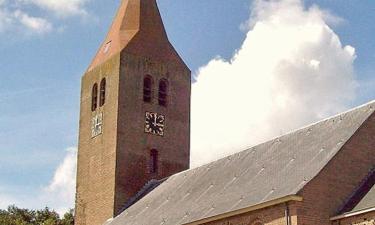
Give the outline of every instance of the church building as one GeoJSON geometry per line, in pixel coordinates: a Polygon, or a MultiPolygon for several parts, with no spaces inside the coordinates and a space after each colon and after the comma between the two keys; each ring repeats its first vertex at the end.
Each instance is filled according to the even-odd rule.
{"type": "Polygon", "coordinates": [[[75,217],[75,225],[263,225],[375,225],[375,101],[295,131],[233,155],[197,168],[189,169],[190,157],[190,116],[191,72],[169,41],[155,0],[123,0],[106,37],[82,78],[75,217]]]}

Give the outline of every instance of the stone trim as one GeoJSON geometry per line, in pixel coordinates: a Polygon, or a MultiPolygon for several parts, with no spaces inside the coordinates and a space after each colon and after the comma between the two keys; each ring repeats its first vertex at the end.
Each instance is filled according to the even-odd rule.
{"type": "Polygon", "coordinates": [[[373,208],[370,208],[354,212],[352,212],[340,215],[330,218],[331,221],[339,220],[342,219],[355,216],[371,212],[375,211],[375,207],[371,207],[373,208]]]}
{"type": "Polygon", "coordinates": [[[211,217],[200,220],[194,222],[183,224],[184,225],[198,225],[218,220],[234,216],[245,213],[265,208],[283,203],[289,202],[292,201],[296,201],[300,202],[304,199],[302,197],[295,195],[289,195],[291,196],[287,196],[277,199],[266,202],[256,205],[230,212],[229,212],[211,217]]]}

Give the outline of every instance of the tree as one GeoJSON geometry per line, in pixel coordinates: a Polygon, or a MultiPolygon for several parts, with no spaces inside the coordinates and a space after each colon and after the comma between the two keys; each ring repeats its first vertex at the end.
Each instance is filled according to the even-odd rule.
{"type": "Polygon", "coordinates": [[[74,210],[72,209],[65,213],[62,219],[59,216],[54,210],[51,210],[47,207],[41,210],[36,210],[22,209],[13,205],[9,206],[7,210],[0,210],[0,224],[3,225],[74,225],[74,210]]]}
{"type": "Polygon", "coordinates": [[[71,209],[66,213],[65,213],[63,218],[62,221],[61,225],[73,225],[74,223],[74,211],[75,210],[71,209]]]}

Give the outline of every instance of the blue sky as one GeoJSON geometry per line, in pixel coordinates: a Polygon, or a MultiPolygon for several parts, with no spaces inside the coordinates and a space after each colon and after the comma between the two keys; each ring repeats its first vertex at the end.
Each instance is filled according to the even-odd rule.
{"type": "MultiPolygon", "coordinates": [[[[0,159],[0,207],[4,207],[8,203],[15,203],[27,207],[41,207],[49,202],[43,202],[43,197],[32,198],[36,195],[43,195],[43,191],[51,184],[57,169],[67,155],[67,148],[77,146],[80,84],[80,79],[104,37],[119,4],[119,0],[99,1],[95,0],[79,1],[74,7],[63,10],[60,6],[49,5],[42,0],[25,3],[0,0],[0,75],[1,79],[0,86],[0,159]],[[27,23],[31,18],[38,18],[39,26],[27,23]]],[[[225,60],[230,60],[236,50],[240,49],[251,27],[243,28],[252,11],[252,1],[246,0],[158,0],[159,7],[171,42],[194,73],[218,56],[225,60]]],[[[345,0],[305,0],[305,8],[317,5],[333,18],[327,18],[327,23],[340,39],[343,45],[350,45],[356,49],[356,58],[354,62],[354,74],[359,86],[356,90],[354,98],[346,102],[346,106],[355,106],[375,99],[375,45],[374,41],[375,31],[375,3],[371,1],[345,0]]]]}

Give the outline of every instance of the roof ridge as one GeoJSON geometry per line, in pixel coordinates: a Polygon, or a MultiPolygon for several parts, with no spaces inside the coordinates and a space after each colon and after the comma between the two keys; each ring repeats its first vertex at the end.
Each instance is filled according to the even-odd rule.
{"type": "Polygon", "coordinates": [[[334,115],[327,117],[316,122],[311,123],[300,128],[298,128],[289,132],[284,135],[282,135],[279,137],[283,136],[296,132],[300,130],[302,130],[315,125],[319,123],[323,122],[336,118],[345,114],[347,114],[357,110],[363,108],[370,106],[370,108],[372,107],[371,105],[375,104],[375,99],[371,101],[360,105],[353,108],[348,109],[342,112],[334,114],[334,115]]]}
{"type": "MultiPolygon", "coordinates": [[[[350,113],[363,108],[369,107],[371,110],[373,104],[375,107],[375,100],[366,103],[347,110],[345,111],[315,122],[309,124],[304,126],[290,131],[282,135],[276,136],[263,142],[254,145],[246,148],[246,149],[238,151],[238,152],[228,155],[216,160],[184,171],[180,172],[181,173],[183,173],[200,167],[209,165],[216,162],[243,152],[251,150],[259,146],[269,143],[273,142],[282,138],[296,133],[305,129],[307,129],[324,122],[331,120],[335,118],[339,118],[339,117],[350,113]]],[[[175,175],[179,174],[179,173],[175,174],[175,175]]]]}

